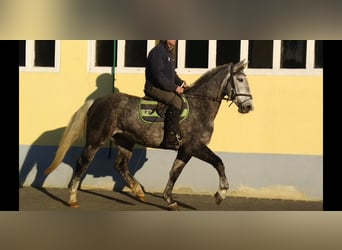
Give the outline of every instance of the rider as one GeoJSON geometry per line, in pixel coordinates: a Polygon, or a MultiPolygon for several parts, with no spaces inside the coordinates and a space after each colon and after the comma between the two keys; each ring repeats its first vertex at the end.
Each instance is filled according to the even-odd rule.
{"type": "Polygon", "coordinates": [[[184,80],[181,79],[177,74],[175,70],[175,60],[173,51],[176,44],[176,40],[161,40],[149,53],[147,58],[145,72],[145,82],[144,93],[148,96],[158,101],[168,105],[165,116],[164,127],[164,137],[161,146],[167,148],[173,148],[181,144],[181,137],[179,127],[179,122],[183,104],[183,100],[180,95],[181,95],[187,86],[184,80]]]}

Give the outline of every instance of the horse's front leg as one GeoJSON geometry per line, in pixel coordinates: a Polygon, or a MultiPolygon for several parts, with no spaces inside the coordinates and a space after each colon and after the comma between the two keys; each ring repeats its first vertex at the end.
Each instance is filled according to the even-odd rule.
{"type": "Polygon", "coordinates": [[[219,177],[219,189],[214,195],[216,204],[219,204],[225,199],[227,191],[229,187],[228,181],[225,172],[225,167],[221,159],[204,144],[200,143],[197,148],[196,146],[193,150],[193,156],[199,159],[209,163],[217,170],[219,177]]]}
{"type": "Polygon", "coordinates": [[[190,160],[191,156],[185,149],[186,149],[186,145],[183,145],[179,150],[177,156],[169,173],[169,178],[166,186],[163,193],[163,196],[168,205],[169,210],[179,210],[177,202],[173,201],[172,198],[172,192],[174,185],[185,166],[188,161],[190,160]]]}

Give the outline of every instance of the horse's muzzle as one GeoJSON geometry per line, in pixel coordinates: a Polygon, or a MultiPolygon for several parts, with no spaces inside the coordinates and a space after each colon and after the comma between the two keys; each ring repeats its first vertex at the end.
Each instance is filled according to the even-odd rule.
{"type": "Polygon", "coordinates": [[[253,103],[252,104],[252,99],[250,99],[244,102],[239,105],[238,112],[239,112],[243,114],[249,113],[249,112],[254,110],[253,103]]]}

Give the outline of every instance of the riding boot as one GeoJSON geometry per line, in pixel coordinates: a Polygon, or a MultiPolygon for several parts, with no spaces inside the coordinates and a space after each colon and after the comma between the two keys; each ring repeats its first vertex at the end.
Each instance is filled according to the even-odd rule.
{"type": "Polygon", "coordinates": [[[162,147],[167,148],[173,149],[176,147],[181,145],[181,137],[179,128],[179,124],[181,112],[182,111],[171,105],[167,109],[165,114],[164,127],[164,136],[163,141],[161,144],[162,147]]]}

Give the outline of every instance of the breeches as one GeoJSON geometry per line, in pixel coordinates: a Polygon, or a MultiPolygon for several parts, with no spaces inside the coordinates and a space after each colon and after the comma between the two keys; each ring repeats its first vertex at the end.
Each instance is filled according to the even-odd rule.
{"type": "Polygon", "coordinates": [[[181,110],[183,105],[183,101],[181,97],[177,94],[173,92],[167,91],[154,87],[149,87],[144,89],[144,93],[148,96],[152,98],[157,101],[161,102],[168,105],[172,105],[176,108],[180,110],[181,110]]]}

